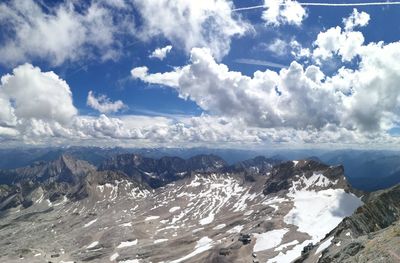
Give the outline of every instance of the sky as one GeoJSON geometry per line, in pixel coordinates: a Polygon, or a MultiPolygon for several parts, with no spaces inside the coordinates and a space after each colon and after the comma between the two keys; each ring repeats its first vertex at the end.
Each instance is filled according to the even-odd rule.
{"type": "Polygon", "coordinates": [[[41,146],[169,147],[258,148],[397,148],[400,144],[400,2],[390,1],[326,1],[262,0],[240,1],[216,0],[191,1],[185,0],[96,0],[88,1],[4,0],[0,5],[0,147],[41,146]]]}

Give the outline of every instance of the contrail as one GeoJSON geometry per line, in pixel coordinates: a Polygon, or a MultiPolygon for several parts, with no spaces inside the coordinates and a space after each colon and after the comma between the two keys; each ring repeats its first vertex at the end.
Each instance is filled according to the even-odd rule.
{"type": "Polygon", "coordinates": [[[285,65],[277,63],[267,61],[252,59],[241,58],[239,59],[234,60],[234,62],[242,64],[256,65],[265,66],[276,68],[284,68],[288,66],[286,65],[285,65]]]}
{"type": "MultiPolygon", "coordinates": [[[[400,5],[400,1],[395,1],[397,2],[372,2],[352,3],[323,3],[303,2],[297,2],[302,6],[318,6],[337,7],[346,7],[367,6],[372,6],[393,5],[400,5]]],[[[264,8],[268,6],[266,5],[259,5],[255,6],[245,7],[233,9],[232,11],[241,11],[257,9],[264,8]]],[[[285,3],[281,3],[282,6],[286,5],[285,3]]]]}

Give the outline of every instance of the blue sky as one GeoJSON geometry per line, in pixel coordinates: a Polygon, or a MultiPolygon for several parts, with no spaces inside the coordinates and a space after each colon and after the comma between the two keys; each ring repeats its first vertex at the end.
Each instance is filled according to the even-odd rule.
{"type": "MultiPolygon", "coordinates": [[[[92,1],[83,5],[76,1],[30,1],[6,1],[1,4],[0,26],[3,60],[0,64],[0,76],[8,74],[16,81],[2,81],[0,98],[4,99],[3,115],[3,127],[0,131],[0,138],[4,145],[45,145],[84,144],[144,146],[209,146],[262,147],[279,145],[305,147],[354,147],[381,147],[398,142],[393,132],[398,130],[397,101],[389,109],[377,102],[370,107],[378,107],[376,117],[369,119],[367,97],[361,93],[362,85],[372,85],[361,82],[345,88],[359,95],[350,101],[347,91],[327,102],[337,112],[335,116],[319,111],[326,103],[315,94],[311,94],[301,101],[294,92],[287,96],[288,101],[278,105],[275,100],[282,100],[289,85],[278,81],[275,88],[279,96],[265,97],[265,106],[262,102],[262,93],[256,94],[248,101],[240,102],[242,92],[261,92],[263,87],[252,88],[256,81],[247,83],[246,76],[252,77],[256,71],[280,73],[281,67],[288,68],[295,60],[304,70],[311,65],[317,67],[325,75],[302,92],[313,92],[315,83],[324,93],[330,87],[335,95],[339,89],[332,78],[339,75],[339,68],[350,70],[373,70],[372,66],[364,66],[371,61],[367,45],[371,43],[398,44],[400,33],[400,5],[357,6],[357,14],[365,13],[369,18],[366,24],[356,25],[345,32],[343,20],[355,12],[352,4],[361,1],[339,1],[350,5],[345,7],[321,6],[300,6],[299,2],[286,0],[266,1],[265,7],[248,10],[233,11],[237,8],[264,5],[264,1],[241,1],[209,0],[208,6],[191,7],[189,2],[156,0],[154,4],[165,5],[172,10],[181,8],[194,13],[197,9],[201,13],[197,18],[186,15],[165,20],[163,12],[155,13],[147,1],[92,1]],[[192,65],[193,48],[209,49],[214,64],[227,66],[230,75],[233,71],[239,72],[241,80],[229,82],[216,78],[222,83],[208,83],[209,87],[202,89],[202,75],[195,75],[198,85],[182,84],[182,79],[174,79],[176,85],[165,84],[165,77],[152,74],[170,72],[180,76],[182,68],[192,65]],[[26,68],[19,73],[12,71],[25,63],[40,69],[40,74],[52,71],[58,76],[57,83],[43,84],[50,89],[64,81],[69,89],[73,105],[61,106],[59,102],[40,100],[25,109],[24,89],[31,90],[28,94],[45,91],[39,77],[31,82],[27,76],[32,69],[26,68]],[[319,47],[316,41],[320,34],[339,26],[344,39],[363,35],[362,47],[339,47],[327,51],[331,44],[325,41],[324,54],[331,54],[323,59],[314,52],[319,47]],[[223,95],[230,94],[229,85],[234,85],[237,92],[231,105],[214,105],[209,96],[223,97],[214,100],[224,102],[223,95]],[[118,100],[125,106],[112,110],[93,106],[87,101],[90,90],[98,103],[111,105],[118,100]],[[154,49],[172,46],[163,60],[150,57],[154,49]],[[279,8],[275,21],[266,19],[265,14],[277,4],[279,8]],[[132,75],[131,70],[145,66],[149,69],[146,76],[132,75]],[[26,114],[26,112],[52,112],[56,106],[72,110],[46,114],[26,114]],[[84,129],[69,126],[77,119],[86,121],[84,129]],[[74,119],[66,121],[52,117],[64,114],[74,119]],[[346,60],[340,48],[352,53],[346,60]],[[285,112],[285,103],[292,105],[291,113],[285,112]],[[108,119],[103,126],[95,123],[101,118],[108,119]],[[90,17],[90,10],[101,19],[90,17]],[[180,125],[187,129],[180,135],[180,125]],[[299,49],[309,52],[300,56],[299,49]],[[221,123],[227,123],[225,128],[218,128],[221,123]],[[218,125],[208,131],[215,121],[218,125]],[[38,86],[28,87],[34,81],[38,86]],[[267,66],[272,63],[283,66],[267,66]],[[63,20],[63,15],[72,21],[63,20]],[[40,105],[49,106],[43,110],[40,105]],[[329,132],[330,139],[324,139],[329,132]],[[11,90],[19,90],[18,95],[11,90]],[[350,115],[343,119],[344,114],[350,115]]],[[[394,81],[376,90],[369,90],[369,94],[380,94],[383,98],[400,96],[390,86],[394,81]]],[[[383,72],[381,76],[398,77],[391,72],[383,72]]],[[[348,81],[359,80],[362,72],[348,81]]],[[[381,51],[397,53],[397,46],[389,51],[381,51]]],[[[198,57],[208,53],[199,52],[198,57]]]]}

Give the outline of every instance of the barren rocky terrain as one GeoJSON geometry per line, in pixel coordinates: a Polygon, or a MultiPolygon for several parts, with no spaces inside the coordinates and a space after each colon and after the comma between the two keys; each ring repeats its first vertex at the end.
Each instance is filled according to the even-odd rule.
{"type": "Polygon", "coordinates": [[[343,218],[352,214],[362,203],[345,180],[342,166],[332,167],[310,160],[276,163],[266,159],[253,160],[230,167],[214,157],[208,159],[204,156],[195,160],[202,160],[203,165],[182,166],[174,170],[168,165],[156,171],[137,156],[126,156],[106,162],[99,171],[87,163],[64,156],[57,161],[37,164],[23,169],[6,172],[2,175],[24,175],[16,187],[5,186],[2,190],[2,209],[0,220],[0,261],[6,262],[203,262],[290,262],[301,256],[304,247],[311,243],[316,243],[339,224],[343,218]],[[172,180],[154,189],[146,182],[161,182],[170,173],[179,174],[181,178],[172,180]],[[110,170],[105,170],[111,163],[118,164],[110,170]],[[123,158],[124,169],[118,170],[123,158]]]}

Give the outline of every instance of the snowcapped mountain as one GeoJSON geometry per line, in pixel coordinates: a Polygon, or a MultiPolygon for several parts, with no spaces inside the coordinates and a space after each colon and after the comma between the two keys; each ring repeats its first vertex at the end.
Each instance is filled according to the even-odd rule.
{"type": "Polygon", "coordinates": [[[142,262],[291,262],[304,254],[304,247],[319,242],[346,217],[351,215],[362,203],[357,192],[348,185],[341,166],[328,166],[312,160],[306,160],[283,162],[259,157],[230,166],[215,155],[201,155],[186,159],[170,157],[154,159],[126,153],[107,160],[97,169],[85,162],[64,156],[55,161],[2,172],[0,194],[0,261],[8,262],[142,262]]]}

